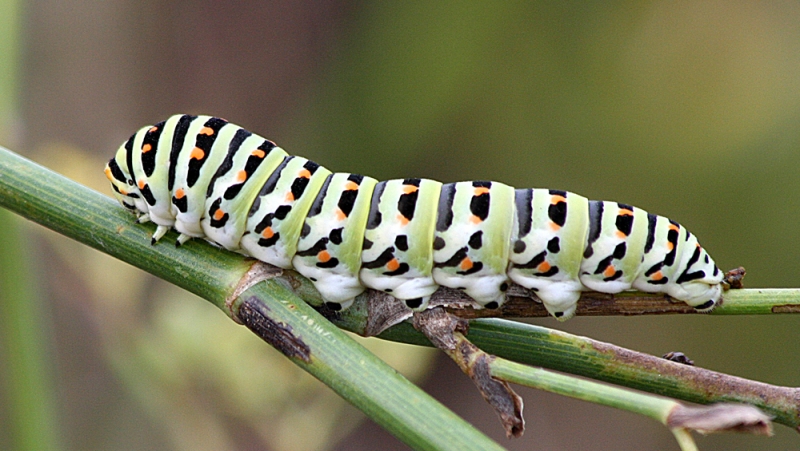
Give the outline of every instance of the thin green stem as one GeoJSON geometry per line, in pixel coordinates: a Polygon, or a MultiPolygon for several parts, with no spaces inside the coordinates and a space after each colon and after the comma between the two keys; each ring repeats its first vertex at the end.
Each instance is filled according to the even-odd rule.
{"type": "Polygon", "coordinates": [[[689,431],[683,428],[672,428],[671,431],[675,437],[682,451],[699,451],[696,444],[689,431]]]}
{"type": "Polygon", "coordinates": [[[491,363],[491,372],[494,377],[521,385],[539,389],[573,398],[621,409],[649,417],[665,425],[669,413],[677,404],[674,400],[636,392],[543,369],[520,364],[503,359],[497,359],[491,363]]]}
{"type": "Polygon", "coordinates": [[[710,313],[714,315],[739,315],[762,314],[785,313],[800,313],[800,289],[740,289],[736,290],[730,290],[724,293],[724,300],[723,304],[710,313]]]}
{"type": "MultiPolygon", "coordinates": [[[[624,410],[651,418],[668,427],[669,414],[680,405],[676,401],[607,385],[508,361],[504,359],[496,359],[490,364],[492,376],[502,380],[594,403],[624,410]]],[[[670,428],[676,439],[682,451],[697,451],[696,445],[688,430],[681,428],[670,428]]]]}

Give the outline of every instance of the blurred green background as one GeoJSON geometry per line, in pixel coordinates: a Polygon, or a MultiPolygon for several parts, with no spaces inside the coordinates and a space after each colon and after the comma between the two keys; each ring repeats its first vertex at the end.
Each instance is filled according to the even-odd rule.
{"type": "MultiPolygon", "coordinates": [[[[290,152],[310,158],[334,170],[365,173],[380,179],[417,176],[447,181],[490,179],[521,187],[569,189],[591,198],[622,201],[677,220],[694,232],[723,269],[745,266],[747,287],[800,286],[800,36],[800,5],[796,2],[378,2],[150,1],[0,0],[0,143],[108,194],[101,165],[134,130],[180,112],[219,115],[274,140],[290,152]]],[[[205,303],[123,264],[27,223],[23,232],[44,317],[35,327],[48,351],[44,376],[53,386],[56,442],[65,450],[102,449],[372,450],[406,448],[336,397],[205,303]]],[[[366,340],[397,367],[422,383],[425,389],[512,450],[612,450],[677,449],[670,432],[646,418],[524,389],[528,430],[521,440],[507,441],[493,413],[452,363],[430,351],[366,340]]],[[[800,316],[716,317],[576,318],[563,325],[547,318],[537,322],[649,353],[684,352],[701,366],[775,384],[800,386],[800,316]]],[[[800,436],[779,425],[773,439],[728,435],[699,438],[702,450],[798,449],[800,436]]],[[[5,393],[0,392],[0,449],[14,449],[17,444],[5,393]]],[[[0,379],[5,356],[16,351],[0,341],[0,379]]]]}

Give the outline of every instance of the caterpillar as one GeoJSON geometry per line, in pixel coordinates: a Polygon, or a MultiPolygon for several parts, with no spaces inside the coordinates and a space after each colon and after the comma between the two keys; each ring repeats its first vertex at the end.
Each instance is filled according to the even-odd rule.
{"type": "Polygon", "coordinates": [[[516,189],[498,182],[470,181],[443,184],[435,180],[412,178],[384,181],[349,173],[335,173],[302,157],[290,156],[273,142],[217,117],[177,115],[155,125],[143,127],[123,143],[104,169],[119,203],[138,216],[138,222],[153,221],[157,226],[152,238],[153,245],[171,228],[178,230],[177,246],[194,237],[282,268],[292,268],[311,280],[329,307],[335,310],[346,309],[365,288],[385,291],[416,311],[424,310],[439,285],[461,290],[484,308],[500,308],[510,281],[535,291],[550,314],[562,321],[573,316],[582,290],[615,293],[632,288],[647,292],[664,293],[705,313],[721,301],[723,275],[693,234],[674,221],[623,203],[590,200],[574,193],[552,189],[516,189]]]}

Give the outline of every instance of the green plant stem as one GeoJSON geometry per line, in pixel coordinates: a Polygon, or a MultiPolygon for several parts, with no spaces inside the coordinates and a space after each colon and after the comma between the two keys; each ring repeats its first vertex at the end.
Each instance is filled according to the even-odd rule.
{"type": "Polygon", "coordinates": [[[693,439],[690,432],[688,430],[681,428],[675,428],[670,430],[675,437],[682,451],[699,451],[694,440],[693,439]]]}
{"type": "MultiPolygon", "coordinates": [[[[676,401],[607,385],[508,361],[504,359],[496,359],[490,364],[492,376],[502,380],[597,404],[624,410],[652,418],[668,428],[668,418],[672,410],[680,406],[676,401]]],[[[682,451],[697,451],[697,446],[688,430],[681,428],[670,428],[679,446],[682,451]]]]}
{"type": "MultiPolygon", "coordinates": [[[[174,232],[157,246],[149,244],[153,226],[134,224],[133,217],[109,198],[79,185],[0,147],[0,205],[69,237],[103,251],[176,284],[210,301],[227,313],[226,301],[242,278],[255,263],[232,253],[213,248],[202,242],[190,242],[178,249],[168,243],[176,238],[174,232]]],[[[479,449],[498,450],[502,448],[404,378],[342,332],[294,294],[281,279],[271,279],[249,288],[234,303],[234,315],[244,299],[248,306],[260,306],[263,319],[270,321],[278,332],[290,335],[295,343],[303,343],[308,355],[290,357],[293,361],[327,384],[343,397],[368,414],[370,418],[413,448],[445,450],[479,449]]],[[[275,339],[265,334],[262,338],[275,339]]]]}
{"type": "Polygon", "coordinates": [[[628,411],[649,417],[665,425],[670,411],[678,403],[674,400],[658,397],[574,377],[501,359],[496,359],[491,364],[491,375],[506,381],[578,399],[628,411]]]}

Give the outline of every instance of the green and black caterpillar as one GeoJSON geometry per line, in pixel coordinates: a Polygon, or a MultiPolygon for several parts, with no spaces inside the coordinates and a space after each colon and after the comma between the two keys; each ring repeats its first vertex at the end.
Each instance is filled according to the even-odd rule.
{"type": "Polygon", "coordinates": [[[143,222],[150,220],[158,226],[152,238],[155,244],[171,227],[179,231],[177,246],[192,238],[203,238],[219,246],[282,268],[293,268],[311,280],[331,309],[345,309],[366,288],[385,291],[415,310],[423,310],[439,285],[462,290],[484,308],[498,308],[504,301],[510,281],[535,291],[551,314],[562,321],[573,316],[580,293],[588,289],[611,294],[630,289],[667,294],[702,311],[710,311],[721,299],[723,275],[692,233],[673,221],[622,203],[590,200],[569,192],[550,189],[515,189],[499,182],[475,181],[443,184],[433,180],[414,178],[379,182],[367,176],[332,172],[307,159],[290,155],[270,141],[217,117],[176,115],[163,122],[142,128],[126,141],[104,169],[118,200],[143,222]]]}

